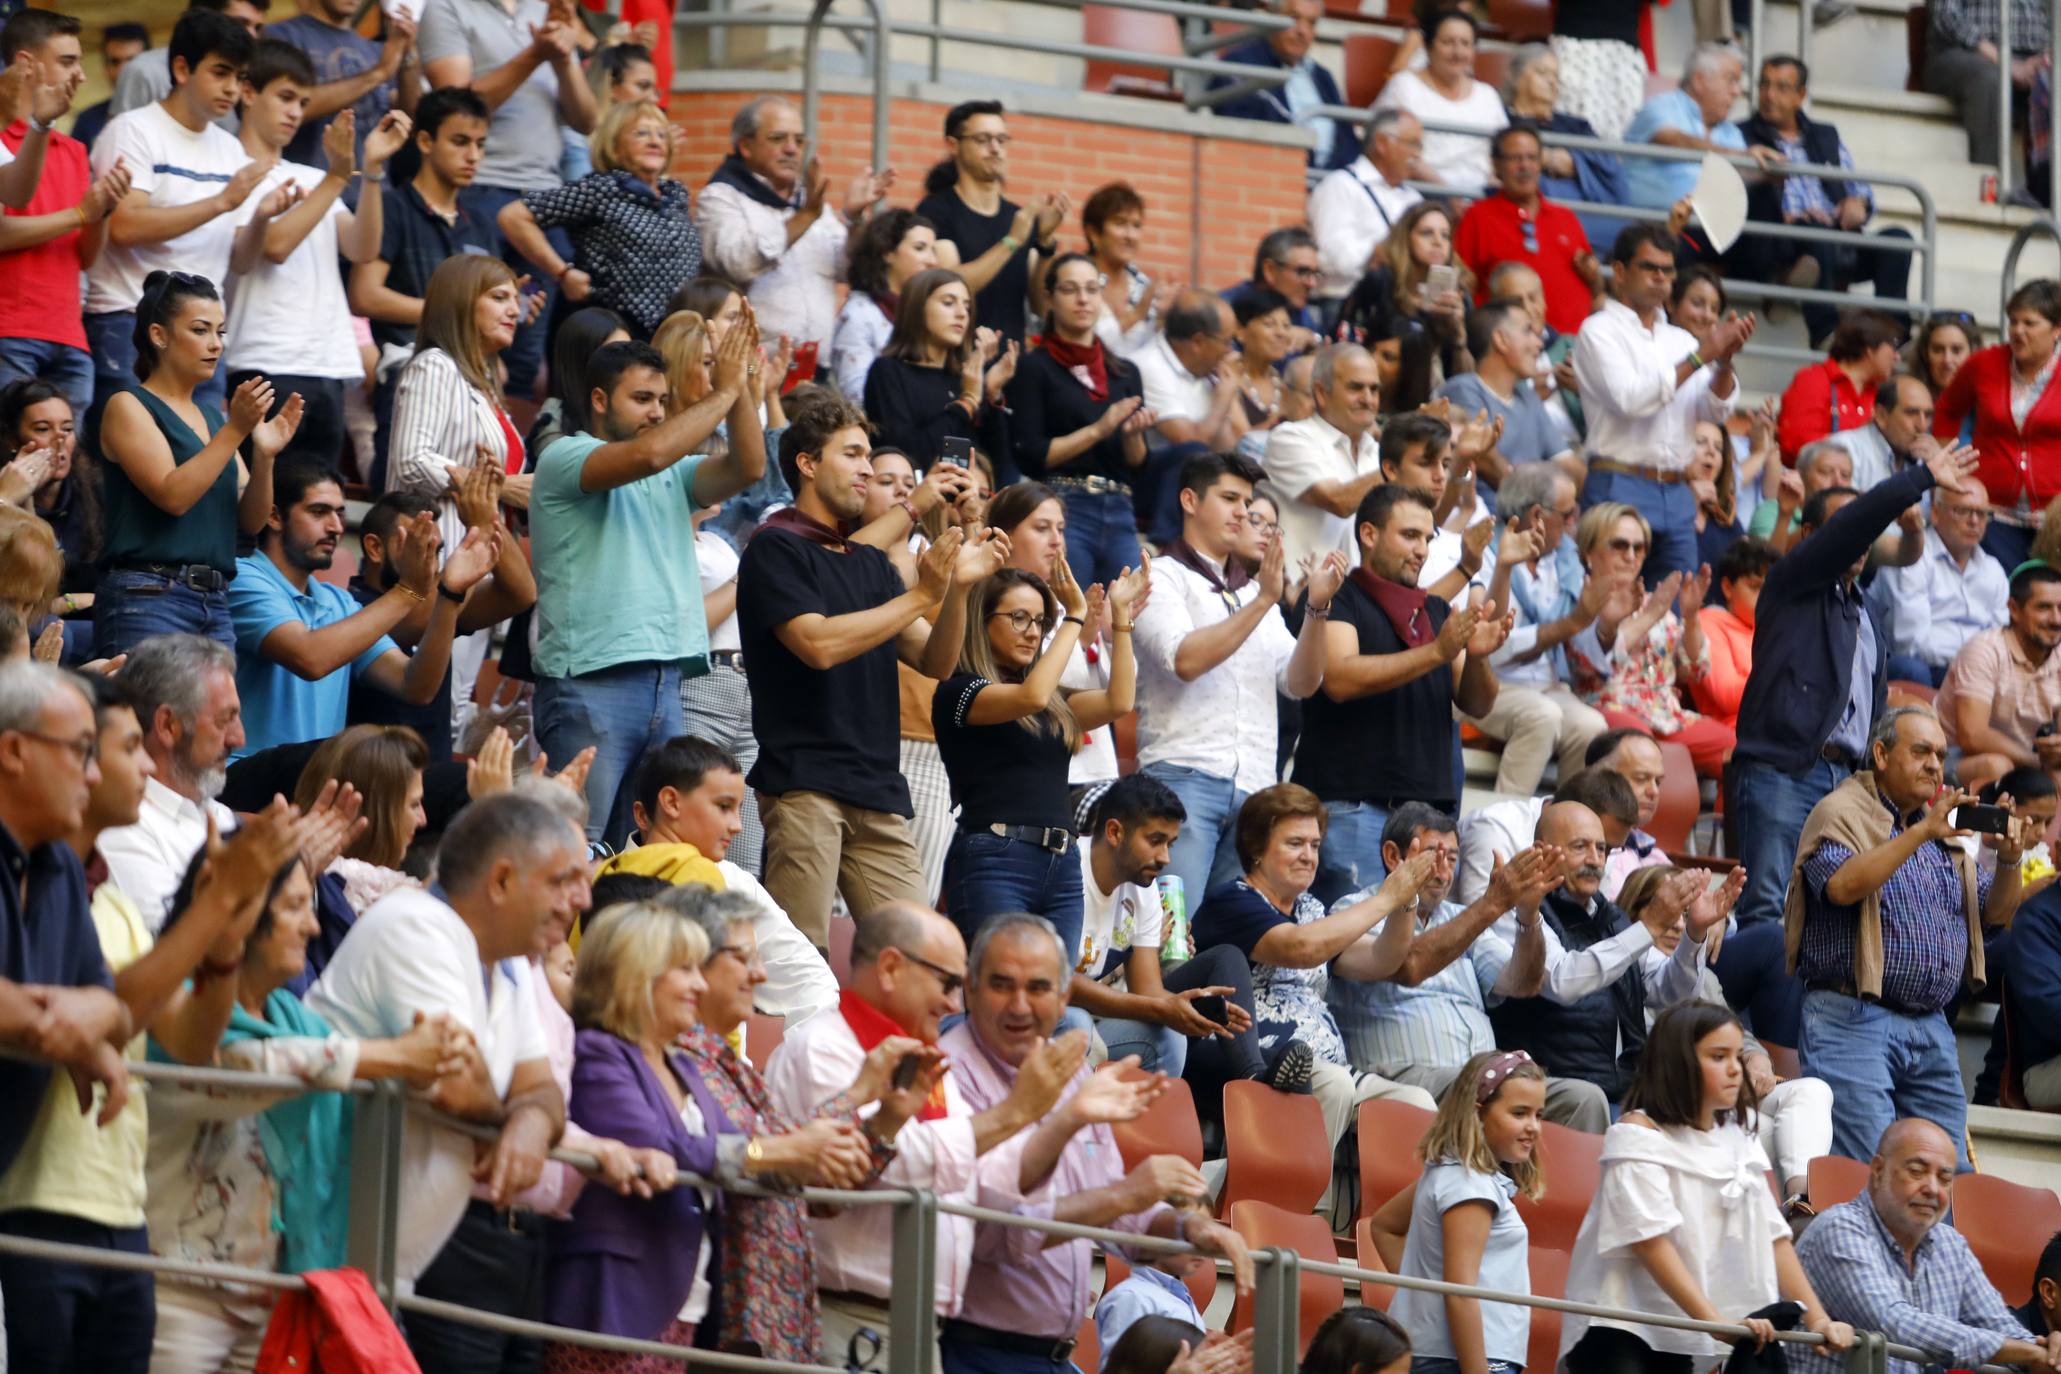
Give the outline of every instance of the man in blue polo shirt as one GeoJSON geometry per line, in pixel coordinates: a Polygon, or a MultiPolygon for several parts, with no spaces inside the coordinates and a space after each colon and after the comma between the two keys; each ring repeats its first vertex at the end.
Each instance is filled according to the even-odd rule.
{"type": "Polygon", "coordinates": [[[691,521],[693,511],[717,504],[757,481],[766,465],[759,414],[760,360],[757,323],[747,305],[714,354],[712,390],[701,400],[675,410],[670,404],[665,359],[647,344],[626,342],[601,347],[588,366],[590,408],[582,432],[568,433],[545,448],[538,459],[529,512],[537,590],[535,727],[549,757],[569,760],[590,744],[598,748],[586,785],[590,838],[620,843],[631,831],[635,767],[647,751],[684,731],[679,681],[708,672],[708,636],[691,521]],[[720,458],[696,455],[708,435],[727,422],[728,452],[720,458]]]}
{"type": "Polygon", "coordinates": [[[237,682],[247,740],[238,758],[270,747],[325,738],[345,728],[351,683],[358,679],[418,706],[434,699],[447,672],[451,641],[469,592],[494,567],[501,531],[472,529],[437,574],[440,543],[433,520],[420,516],[397,531],[396,582],[362,609],[346,589],[310,576],[330,567],[343,530],[344,497],[339,477],[318,459],[306,457],[281,462],[274,473],[274,506],[256,553],[240,558],[228,597],[237,641],[237,682]],[[388,634],[415,608],[434,598],[427,627],[413,656],[398,648],[388,634]]]}

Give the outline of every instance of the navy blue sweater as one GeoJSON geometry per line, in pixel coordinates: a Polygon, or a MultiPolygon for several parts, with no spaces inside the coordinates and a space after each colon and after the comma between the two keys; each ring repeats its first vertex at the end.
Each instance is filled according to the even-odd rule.
{"type": "Polygon", "coordinates": [[[2012,922],[2007,988],[2014,1040],[2014,1056],[2021,1069],[2061,1055],[2061,884],[2047,888],[2022,904],[2012,922]]]}
{"type": "MultiPolygon", "coordinates": [[[[1267,87],[1227,100],[1213,107],[1217,116],[1290,124],[1295,122],[1280,87],[1267,87]]],[[[1328,160],[1320,166],[1328,170],[1348,166],[1361,154],[1364,140],[1355,127],[1332,120],[1333,133],[1328,160]]],[[[1263,36],[1227,49],[1217,56],[1221,61],[1280,70],[1284,65],[1263,36]]],[[[1311,75],[1324,104],[1337,105],[1345,103],[1333,75],[1319,63],[1311,75]]],[[[1235,84],[1230,76],[1219,76],[1211,79],[1210,90],[1218,90],[1235,84]]]]}
{"type": "MultiPolygon", "coordinates": [[[[1756,609],[1752,667],[1741,702],[1735,758],[1762,762],[1786,772],[1799,773],[1818,759],[1848,700],[1861,614],[1868,614],[1858,588],[1836,591],[1880,534],[1935,484],[1928,468],[1914,463],[1844,506],[1769,569],[1756,609]]],[[[1875,625],[1877,647],[1869,724],[1880,715],[1885,704],[1889,639],[1878,619],[1875,625]]]]}

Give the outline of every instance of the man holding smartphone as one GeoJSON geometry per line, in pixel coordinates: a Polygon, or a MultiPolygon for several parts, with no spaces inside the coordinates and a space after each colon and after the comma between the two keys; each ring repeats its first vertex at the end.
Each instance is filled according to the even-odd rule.
{"type": "Polygon", "coordinates": [[[2061,770],[2061,738],[2051,728],[2061,713],[2061,656],[2054,651],[2061,642],[2061,571],[2036,561],[2023,564],[2009,580],[2007,625],[1975,634],[1954,657],[1941,684],[1936,705],[1949,743],[1961,754],[1955,775],[1972,788],[2018,767],[2038,767],[2050,772],[2061,770]]]}

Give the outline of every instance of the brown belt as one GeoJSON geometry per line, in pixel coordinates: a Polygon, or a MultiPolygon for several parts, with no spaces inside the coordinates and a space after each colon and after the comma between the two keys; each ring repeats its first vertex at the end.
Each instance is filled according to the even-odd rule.
{"type": "Polygon", "coordinates": [[[1606,458],[1595,458],[1590,461],[1589,470],[1633,476],[1665,485],[1680,484],[1688,480],[1686,469],[1669,470],[1647,465],[1634,464],[1606,458]]]}

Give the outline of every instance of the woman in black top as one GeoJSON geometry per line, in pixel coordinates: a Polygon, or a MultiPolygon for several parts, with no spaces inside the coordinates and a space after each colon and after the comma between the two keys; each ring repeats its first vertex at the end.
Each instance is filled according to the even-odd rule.
{"type": "Polygon", "coordinates": [[[195,398],[195,390],[214,376],[223,350],[223,307],[213,284],[202,276],[156,271],[147,276],[135,316],[138,384],[125,385],[108,399],[98,436],[105,459],[106,563],[95,593],[94,658],[113,658],[144,638],[163,633],[195,633],[236,645],[225,589],[235,572],[237,536],[262,532],[272,509],[272,460],[294,434],[303,408],[298,393],[290,396],[272,419],[273,387],[262,377],[249,378],[232,394],[228,419],[195,398]],[[237,450],[249,438],[252,457],[247,471],[237,450]]]}
{"type": "MultiPolygon", "coordinates": [[[[1005,348],[994,330],[974,327],[972,294],[958,272],[932,268],[913,277],[902,290],[893,334],[867,374],[863,408],[878,430],[878,443],[903,450],[921,472],[938,460],[947,438],[966,440],[984,450],[1000,466],[1009,463],[1009,421],[1003,406],[1004,389],[1016,372],[1020,350],[1013,340],[1005,348]]],[[[999,474],[1014,482],[1015,473],[999,474]]]]}
{"type": "Polygon", "coordinates": [[[1389,340],[1420,332],[1429,334],[1435,342],[1442,373],[1431,384],[1473,369],[1473,360],[1466,350],[1465,327],[1468,303],[1474,288],[1473,273],[1453,250],[1454,219],[1450,209],[1438,201],[1424,201],[1404,213],[1376,253],[1376,265],[1356,284],[1341,310],[1341,323],[1371,348],[1389,340]],[[1453,285],[1434,291],[1430,279],[1433,269],[1449,268],[1454,272],[1453,285]]]}
{"type": "Polygon", "coordinates": [[[947,911],[970,942],[985,918],[1008,912],[1030,912],[1052,920],[1072,958],[1079,948],[1084,897],[1068,794],[1068,765],[1084,731],[1108,724],[1133,709],[1135,678],[1130,628],[1149,585],[1148,568],[1124,571],[1107,592],[1114,623],[1111,677],[1107,689],[1062,694],[1058,683],[1084,625],[1100,622],[1105,592],[1099,584],[1083,592],[1063,560],[1056,560],[1050,587],[1035,574],[1007,566],[971,588],[956,588],[952,594],[969,597],[965,639],[957,673],[939,685],[932,701],[932,722],[960,817],[946,861],[947,911]]]}
{"type": "Polygon", "coordinates": [[[1067,557],[1076,580],[1089,583],[1109,580],[1139,561],[1138,525],[1129,478],[1146,459],[1145,433],[1154,416],[1143,408],[1142,382],[1136,366],[1106,350],[1094,329],[1102,306],[1103,278],[1092,258],[1068,252],[1045,269],[1045,285],[1053,316],[1041,347],[1027,356],[1008,392],[1016,459],[1023,470],[1057,490],[1067,516],[1067,557]]]}

